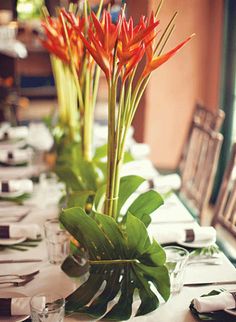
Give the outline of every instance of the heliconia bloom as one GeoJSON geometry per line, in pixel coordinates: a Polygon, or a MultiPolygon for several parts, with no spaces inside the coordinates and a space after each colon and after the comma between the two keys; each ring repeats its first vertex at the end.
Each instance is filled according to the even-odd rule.
{"type": "Polygon", "coordinates": [[[97,63],[104,72],[107,78],[110,79],[112,73],[113,67],[113,52],[115,47],[118,34],[119,23],[116,25],[112,23],[110,14],[106,11],[104,11],[103,16],[101,22],[97,19],[96,15],[92,12],[91,15],[93,23],[89,25],[88,31],[88,36],[89,42],[81,32],[80,35],[85,45],[92,56],[97,63]]]}
{"type": "Polygon", "coordinates": [[[148,76],[152,71],[156,69],[168,60],[182,48],[194,35],[194,34],[190,36],[181,43],[178,45],[176,47],[165,54],[158,56],[154,56],[154,53],[152,48],[152,44],[149,44],[151,45],[147,47],[147,58],[146,65],[141,76],[141,78],[144,78],[148,76]]]}
{"type": "MultiPolygon", "coordinates": [[[[43,46],[52,54],[61,59],[64,63],[69,64],[70,62],[70,58],[68,46],[65,33],[64,28],[62,20],[65,15],[67,19],[70,18],[72,19],[71,15],[65,11],[66,10],[61,9],[60,14],[57,18],[48,17],[45,21],[42,22],[42,26],[44,30],[45,36],[41,41],[43,46]]],[[[73,57],[77,70],[79,70],[80,66],[80,62],[84,54],[84,47],[83,43],[76,33],[74,29],[71,24],[67,24],[66,26],[71,48],[72,53],[73,57]]],[[[84,24],[83,19],[79,19],[74,22],[78,27],[83,28],[84,24]]]]}
{"type": "Polygon", "coordinates": [[[145,43],[148,42],[148,39],[152,38],[153,32],[155,35],[155,28],[160,22],[153,19],[149,26],[145,20],[145,17],[142,16],[137,26],[133,27],[133,20],[131,17],[128,22],[126,19],[122,19],[120,32],[119,37],[117,55],[119,60],[118,67],[119,72],[124,65],[126,68],[124,75],[122,78],[123,83],[132,71],[135,66],[140,62],[143,57],[145,53],[145,43]]]}

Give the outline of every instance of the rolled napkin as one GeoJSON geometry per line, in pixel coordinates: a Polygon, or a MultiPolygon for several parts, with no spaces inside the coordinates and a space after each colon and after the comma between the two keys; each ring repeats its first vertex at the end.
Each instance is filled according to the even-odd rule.
{"type": "Polygon", "coordinates": [[[167,190],[165,191],[172,190],[177,190],[180,188],[181,184],[181,180],[180,176],[176,173],[173,173],[173,174],[158,176],[158,177],[154,179],[154,185],[157,190],[167,190]]]}
{"type": "Polygon", "coordinates": [[[231,293],[227,291],[224,291],[217,295],[205,296],[194,298],[193,302],[194,306],[195,309],[200,313],[204,313],[228,309],[232,309],[236,308],[236,294],[231,293]]]}
{"type": "Polygon", "coordinates": [[[28,127],[24,126],[19,126],[17,127],[11,127],[4,129],[0,131],[0,140],[18,139],[24,139],[28,137],[28,132],[29,134],[28,127]]]}
{"type": "Polygon", "coordinates": [[[48,151],[52,148],[53,144],[53,138],[50,132],[44,123],[31,123],[29,127],[29,134],[27,139],[27,143],[35,149],[37,150],[44,151],[48,151]]]}
{"type": "Polygon", "coordinates": [[[19,223],[16,224],[0,225],[0,238],[8,239],[11,238],[22,238],[37,239],[41,232],[40,227],[36,224],[17,224],[19,223]]]}
{"type": "Polygon", "coordinates": [[[135,160],[140,159],[147,158],[149,156],[150,152],[150,146],[148,144],[142,143],[135,143],[131,145],[130,148],[131,155],[133,156],[135,160]]]}
{"type": "Polygon", "coordinates": [[[173,243],[177,242],[188,242],[190,243],[194,241],[197,242],[202,242],[206,241],[208,242],[215,243],[216,239],[216,230],[212,227],[196,227],[187,229],[185,228],[180,228],[176,229],[176,227],[163,227],[159,225],[160,226],[150,226],[150,228],[148,228],[150,235],[154,238],[161,244],[173,243]]]}
{"type": "Polygon", "coordinates": [[[11,150],[1,150],[0,153],[0,162],[7,164],[11,164],[15,165],[16,164],[20,164],[28,162],[30,160],[31,152],[29,149],[16,149],[16,150],[9,151],[11,150]]]}
{"type": "Polygon", "coordinates": [[[24,193],[32,193],[33,191],[33,184],[32,180],[28,179],[20,179],[16,180],[12,180],[4,181],[0,181],[0,193],[2,193],[19,192],[17,191],[24,193]]]}
{"type": "MultiPolygon", "coordinates": [[[[0,298],[0,316],[15,316],[26,315],[30,315],[30,302],[31,298],[30,297],[26,297],[20,298],[21,297],[17,298],[0,298]]],[[[43,309],[45,306],[46,298],[42,296],[37,298],[38,303],[38,307],[43,309]]]]}

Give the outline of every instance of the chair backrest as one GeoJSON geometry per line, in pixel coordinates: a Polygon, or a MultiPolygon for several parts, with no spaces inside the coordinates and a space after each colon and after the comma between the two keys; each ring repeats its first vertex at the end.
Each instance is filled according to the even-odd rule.
{"type": "Polygon", "coordinates": [[[228,231],[236,238],[236,144],[235,142],[232,148],[231,156],[225,171],[219,193],[217,199],[215,207],[214,216],[213,215],[212,225],[215,226],[219,224],[225,228],[228,231]]]}
{"type": "Polygon", "coordinates": [[[203,127],[208,128],[216,132],[220,131],[223,122],[225,117],[225,115],[224,111],[220,109],[218,110],[214,113],[210,111],[202,104],[198,102],[196,105],[195,111],[193,117],[193,118],[183,150],[180,160],[179,165],[179,171],[181,176],[184,171],[185,165],[189,147],[190,145],[190,140],[194,126],[196,123],[202,126],[203,127]]]}
{"type": "Polygon", "coordinates": [[[219,133],[206,126],[203,126],[200,121],[195,119],[189,143],[188,152],[186,156],[185,165],[181,177],[182,181],[180,191],[180,195],[195,211],[201,219],[206,206],[208,205],[212,190],[219,157],[223,138],[222,134],[219,133]]]}
{"type": "Polygon", "coordinates": [[[194,115],[194,120],[195,120],[199,121],[202,125],[208,127],[213,130],[217,132],[218,131],[220,131],[221,127],[225,117],[225,114],[223,110],[219,109],[215,112],[214,113],[210,111],[202,104],[198,102],[196,105],[196,107],[194,115]]]}

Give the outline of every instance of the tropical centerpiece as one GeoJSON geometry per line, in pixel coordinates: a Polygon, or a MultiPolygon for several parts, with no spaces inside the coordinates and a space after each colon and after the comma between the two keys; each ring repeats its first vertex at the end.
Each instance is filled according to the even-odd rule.
{"type": "MultiPolygon", "coordinates": [[[[106,163],[100,160],[106,156],[106,146],[100,147],[94,152],[92,136],[93,138],[94,109],[97,96],[100,73],[100,68],[89,54],[80,37],[78,37],[77,28],[81,29],[86,35],[89,24],[89,18],[90,8],[86,0],[82,7],[77,5],[71,4],[68,12],[64,9],[58,9],[58,13],[57,17],[50,17],[46,8],[43,9],[44,17],[42,24],[44,35],[42,39],[42,44],[50,53],[52,67],[57,91],[59,111],[59,115],[58,120],[52,130],[55,141],[57,160],[55,170],[61,180],[65,182],[67,190],[67,205],[73,205],[80,204],[81,200],[85,200],[94,196],[94,193],[105,180],[106,163]]],[[[101,0],[96,15],[100,17],[103,1],[101,0]]]]}
{"type": "MultiPolygon", "coordinates": [[[[84,203],[76,207],[65,209],[60,217],[61,222],[82,248],[86,249],[89,268],[89,275],[86,281],[73,293],[66,299],[66,312],[71,313],[79,312],[88,314],[96,319],[126,320],[131,317],[133,297],[136,292],[139,297],[140,303],[135,316],[143,315],[154,310],[158,307],[161,298],[168,300],[170,293],[170,285],[168,273],[165,263],[165,253],[161,247],[156,241],[149,238],[147,227],[151,221],[150,214],[164,202],[161,197],[154,189],[137,195],[131,203],[127,201],[145,180],[138,176],[132,176],[120,177],[120,171],[123,161],[127,132],[131,124],[141,98],[146,87],[152,71],[165,62],[189,41],[190,37],[166,54],[162,53],[167,42],[174,28],[175,13],[161,36],[156,29],[159,23],[157,19],[162,0],[155,13],[151,14],[150,18],[142,16],[138,24],[134,25],[132,18],[127,20],[123,9],[117,23],[113,23],[109,11],[103,11],[101,19],[91,11],[87,17],[88,27],[85,31],[72,12],[65,14],[64,24],[76,33],[78,42],[82,41],[84,46],[105,74],[108,86],[108,133],[107,156],[107,182],[96,191],[91,209],[87,210],[84,203]],[[141,61],[145,61],[143,69],[140,74],[138,67],[141,61]],[[112,300],[116,301],[112,306],[108,306],[112,300]]],[[[66,260],[62,267],[70,276],[76,276],[81,269],[75,255],[66,260]]]]}

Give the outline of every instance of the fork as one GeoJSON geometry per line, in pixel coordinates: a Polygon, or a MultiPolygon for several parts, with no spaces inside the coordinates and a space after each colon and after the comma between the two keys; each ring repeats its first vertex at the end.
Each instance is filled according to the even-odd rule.
{"type": "Polygon", "coordinates": [[[34,277],[29,278],[31,279],[26,279],[22,281],[2,281],[1,280],[0,285],[6,284],[10,284],[15,287],[18,287],[26,285],[28,283],[34,279],[34,277]]]}
{"type": "Polygon", "coordinates": [[[6,274],[0,275],[0,279],[2,277],[8,277],[8,276],[12,278],[25,279],[31,279],[29,278],[33,277],[39,273],[39,270],[33,272],[32,273],[26,274],[21,274],[23,275],[17,274],[6,274]]]}

